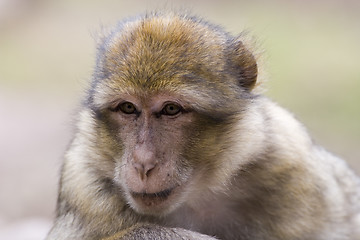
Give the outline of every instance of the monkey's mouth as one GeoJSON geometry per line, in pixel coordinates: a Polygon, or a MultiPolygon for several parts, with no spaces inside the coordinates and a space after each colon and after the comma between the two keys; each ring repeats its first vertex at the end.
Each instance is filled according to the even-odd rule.
{"type": "Polygon", "coordinates": [[[132,198],[138,202],[140,202],[147,207],[158,205],[167,200],[168,198],[173,192],[176,187],[174,187],[158,192],[154,193],[140,192],[131,192],[131,194],[132,198]]]}

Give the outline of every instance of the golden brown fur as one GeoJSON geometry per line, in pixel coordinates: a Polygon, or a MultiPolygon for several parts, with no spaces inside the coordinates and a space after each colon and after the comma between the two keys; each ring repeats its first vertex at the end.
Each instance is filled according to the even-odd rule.
{"type": "Polygon", "coordinates": [[[333,156],[314,144],[304,128],[287,112],[266,98],[253,92],[257,77],[257,61],[243,43],[241,37],[233,37],[220,28],[197,18],[175,13],[154,13],[120,23],[111,33],[104,37],[99,45],[96,67],[87,101],[79,115],[75,136],[66,154],[62,170],[56,221],[47,239],[204,239],[299,240],[360,240],[360,181],[341,159],[333,156]],[[178,108],[182,110],[175,115],[171,114],[178,108]]]}

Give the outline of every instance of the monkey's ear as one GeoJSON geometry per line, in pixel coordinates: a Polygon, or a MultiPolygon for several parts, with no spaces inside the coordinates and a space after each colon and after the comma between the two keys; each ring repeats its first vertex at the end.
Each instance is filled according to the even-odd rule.
{"type": "Polygon", "coordinates": [[[258,71],[257,64],[256,60],[253,54],[244,46],[243,42],[237,39],[231,45],[231,52],[230,57],[231,55],[231,60],[234,70],[239,82],[239,85],[246,89],[246,90],[251,91],[254,87],[256,83],[258,71]]]}

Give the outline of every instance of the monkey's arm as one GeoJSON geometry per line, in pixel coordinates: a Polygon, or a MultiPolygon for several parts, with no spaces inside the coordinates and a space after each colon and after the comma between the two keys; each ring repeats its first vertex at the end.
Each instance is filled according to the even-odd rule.
{"type": "Polygon", "coordinates": [[[144,225],[138,224],[130,228],[124,230],[110,237],[101,240],[135,240],[139,239],[148,240],[161,240],[165,239],[182,240],[215,240],[216,238],[206,235],[191,231],[180,228],[168,228],[156,225],[148,224],[144,225]]]}
{"type": "MultiPolygon", "coordinates": [[[[135,240],[139,239],[146,240],[165,240],[169,239],[176,240],[216,240],[216,238],[210,236],[187,230],[180,228],[168,228],[157,225],[151,224],[137,224],[129,228],[123,230],[109,237],[101,238],[101,240],[135,240]]],[[[82,229],[78,226],[74,226],[74,221],[66,222],[64,218],[64,222],[59,222],[55,225],[46,239],[48,240],[55,239],[93,239],[99,240],[99,238],[94,235],[90,234],[82,229]]]]}

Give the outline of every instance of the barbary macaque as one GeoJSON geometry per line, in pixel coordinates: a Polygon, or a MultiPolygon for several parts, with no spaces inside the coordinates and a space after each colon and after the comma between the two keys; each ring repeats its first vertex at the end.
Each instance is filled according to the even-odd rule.
{"type": "Polygon", "coordinates": [[[360,240],[360,180],[344,162],[314,143],[303,126],[290,114],[257,91],[258,66],[256,58],[241,36],[234,37],[219,27],[193,16],[170,12],[156,12],[123,21],[101,39],[98,49],[95,69],[88,95],[79,114],[75,135],[65,155],[61,175],[55,223],[46,240],[96,239],[119,240],[141,239],[304,240],[360,240]]]}

